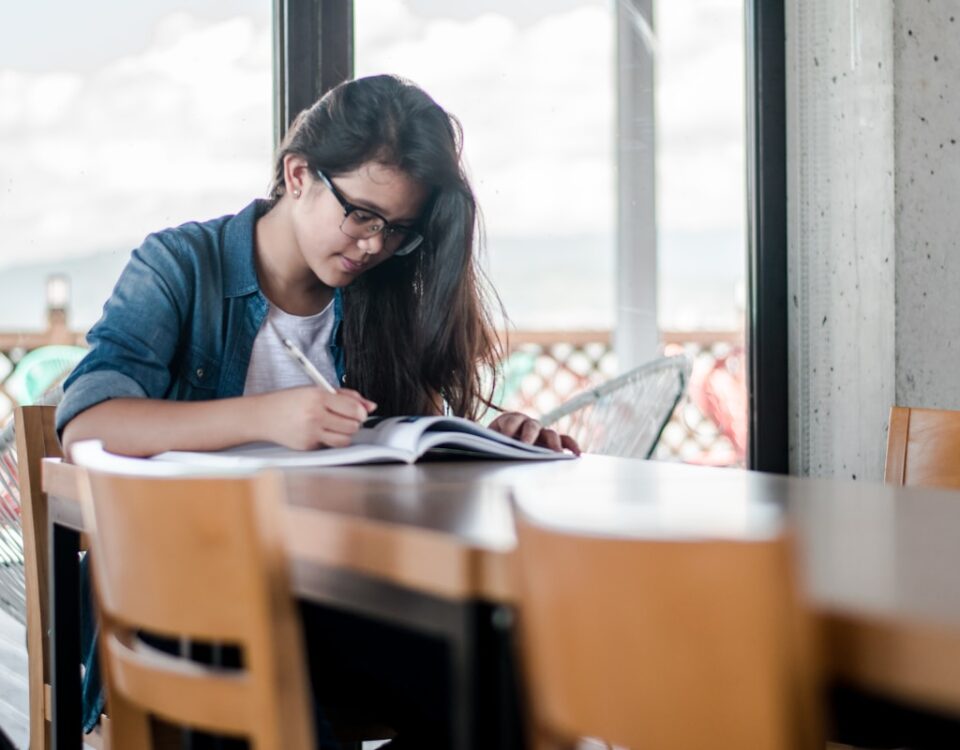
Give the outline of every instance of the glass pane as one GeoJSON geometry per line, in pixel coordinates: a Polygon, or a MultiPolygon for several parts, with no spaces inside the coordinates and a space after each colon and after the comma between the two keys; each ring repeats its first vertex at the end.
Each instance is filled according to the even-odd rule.
{"type": "Polygon", "coordinates": [[[612,12],[607,3],[594,0],[537,0],[521,3],[500,0],[479,5],[431,0],[368,0],[355,4],[356,75],[390,72],[410,78],[460,119],[465,131],[465,156],[485,219],[489,272],[514,324],[521,329],[611,328],[613,320],[614,165],[612,160],[614,100],[612,12]]]}
{"type": "Polygon", "coordinates": [[[477,5],[444,3],[437,0],[374,0],[356,4],[356,67],[358,75],[392,71],[413,79],[462,120],[465,132],[465,154],[486,220],[488,268],[514,325],[501,404],[542,414],[573,394],[617,372],[612,344],[618,309],[654,312],[640,290],[616,300],[617,256],[617,153],[656,157],[655,205],[638,205],[654,194],[625,195],[626,222],[656,222],[657,252],[634,249],[657,279],[657,318],[665,353],[685,351],[696,361],[689,397],[662,439],[658,457],[724,464],[741,462],[747,436],[742,341],[745,260],[744,47],[743,0],[692,0],[653,2],[653,18],[645,17],[641,0],[497,1],[477,5]],[[637,101],[616,101],[618,72],[632,78],[622,90],[637,101]],[[617,49],[618,22],[638,41],[617,49]],[[653,98],[641,72],[652,57],[654,68],[653,98]],[[618,108],[638,120],[621,124],[621,144],[616,141],[618,108]]]}
{"type": "Polygon", "coordinates": [[[616,226],[614,150],[615,103],[613,6],[603,0],[533,0],[521,3],[497,0],[480,4],[442,2],[438,0],[369,0],[355,5],[356,74],[395,73],[412,79],[461,120],[465,136],[465,158],[483,214],[486,232],[485,266],[507,310],[513,329],[499,401],[506,407],[538,414],[549,410],[570,395],[614,372],[610,333],[615,321],[614,269],[616,226]]]}
{"type": "Polygon", "coordinates": [[[682,419],[675,419],[662,438],[660,452],[699,463],[743,465],[746,445],[747,416],[743,338],[745,293],[746,227],[744,69],[745,53],[743,0],[676,0],[655,3],[656,54],[658,276],[659,322],[668,353],[683,350],[693,357],[694,367],[682,419]]]}
{"type": "Polygon", "coordinates": [[[45,328],[45,280],[50,273],[64,273],[70,278],[70,327],[83,330],[94,322],[130,252],[150,232],[190,220],[201,220],[240,210],[253,196],[264,194],[271,172],[272,118],[271,6],[268,0],[199,0],[186,4],[172,0],[119,3],[102,0],[79,4],[39,0],[6,7],[0,30],[0,160],[3,191],[0,210],[0,328],[5,331],[45,328]]]}

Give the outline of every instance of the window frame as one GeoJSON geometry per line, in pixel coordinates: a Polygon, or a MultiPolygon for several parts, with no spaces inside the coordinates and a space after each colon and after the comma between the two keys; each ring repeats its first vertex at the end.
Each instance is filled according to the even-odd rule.
{"type": "MultiPolygon", "coordinates": [[[[747,321],[746,325],[748,410],[749,435],[747,457],[749,469],[779,473],[789,473],[789,409],[788,386],[786,120],[785,66],[785,0],[745,0],[747,136],[747,321]]],[[[354,68],[353,0],[274,0],[274,135],[278,145],[296,114],[338,83],[352,77],[354,68]]]]}
{"type": "Polygon", "coordinates": [[[325,93],[339,83],[352,77],[354,68],[353,21],[353,0],[273,0],[274,145],[280,144],[289,126],[298,113],[310,106],[325,93]]]}
{"type": "Polygon", "coordinates": [[[745,0],[746,43],[747,161],[747,318],[746,329],[748,409],[749,430],[747,460],[750,470],[789,474],[789,414],[787,250],[787,179],[785,57],[785,17],[784,0],[745,0]]]}

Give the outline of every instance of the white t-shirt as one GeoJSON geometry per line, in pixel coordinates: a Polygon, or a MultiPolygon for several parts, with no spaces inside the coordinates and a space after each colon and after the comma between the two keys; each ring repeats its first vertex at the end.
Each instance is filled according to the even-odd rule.
{"type": "Polygon", "coordinates": [[[300,349],[330,383],[337,384],[336,367],[328,347],[335,319],[333,300],[325,309],[316,314],[308,316],[297,316],[289,314],[270,303],[267,315],[254,341],[244,387],[244,395],[251,395],[298,386],[313,385],[313,382],[296,361],[290,357],[282,342],[277,330],[300,349]]]}

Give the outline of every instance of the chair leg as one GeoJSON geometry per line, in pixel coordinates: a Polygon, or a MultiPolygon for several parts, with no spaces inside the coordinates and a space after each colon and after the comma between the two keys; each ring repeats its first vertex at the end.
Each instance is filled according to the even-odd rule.
{"type": "Polygon", "coordinates": [[[141,748],[148,750],[153,747],[152,737],[149,716],[138,707],[123,699],[116,691],[112,691],[109,696],[109,704],[110,718],[108,726],[109,746],[117,750],[124,748],[141,748]]]}
{"type": "Polygon", "coordinates": [[[532,745],[533,750],[571,750],[572,747],[570,743],[559,739],[541,732],[537,732],[533,738],[532,745]]]}

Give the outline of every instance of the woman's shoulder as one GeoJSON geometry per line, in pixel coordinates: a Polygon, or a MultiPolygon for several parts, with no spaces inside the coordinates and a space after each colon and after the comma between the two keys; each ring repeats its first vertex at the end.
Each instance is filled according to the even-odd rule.
{"type": "Polygon", "coordinates": [[[207,273],[224,267],[226,262],[252,263],[253,234],[257,213],[257,201],[235,214],[229,214],[205,221],[191,221],[151,233],[134,253],[135,258],[161,272],[178,272],[190,274],[200,271],[207,273]]]}
{"type": "Polygon", "coordinates": [[[191,221],[152,232],[144,240],[143,247],[148,251],[158,253],[166,252],[181,255],[188,255],[218,249],[225,239],[225,227],[240,214],[229,214],[205,221],[191,221]]]}

